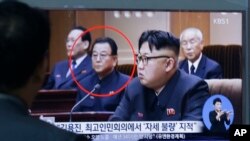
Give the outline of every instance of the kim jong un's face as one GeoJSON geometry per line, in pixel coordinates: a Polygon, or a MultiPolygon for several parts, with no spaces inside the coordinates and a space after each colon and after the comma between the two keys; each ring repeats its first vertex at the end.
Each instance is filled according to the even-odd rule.
{"type": "Polygon", "coordinates": [[[169,70],[173,69],[168,67],[172,67],[172,65],[168,65],[173,58],[169,56],[171,56],[173,55],[173,51],[166,49],[157,50],[153,47],[152,51],[151,52],[149,46],[148,42],[144,42],[141,47],[139,51],[139,53],[137,57],[137,65],[138,77],[142,85],[144,85],[149,88],[156,90],[162,87],[166,80],[164,78],[168,71],[171,71],[169,70]]]}

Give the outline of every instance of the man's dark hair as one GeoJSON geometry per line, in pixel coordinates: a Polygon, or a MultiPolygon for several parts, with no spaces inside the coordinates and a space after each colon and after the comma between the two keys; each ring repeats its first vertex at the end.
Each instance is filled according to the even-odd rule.
{"type": "Polygon", "coordinates": [[[213,104],[214,106],[216,102],[218,102],[222,103],[221,99],[220,98],[216,98],[213,100],[213,104]]]}
{"type": "Polygon", "coordinates": [[[175,52],[178,57],[179,53],[179,50],[180,46],[179,39],[173,36],[171,33],[163,31],[157,30],[150,30],[142,33],[139,40],[139,50],[144,42],[148,42],[150,50],[151,52],[154,46],[156,50],[159,50],[165,48],[172,50],[175,52]]]}
{"type": "Polygon", "coordinates": [[[13,1],[5,1],[0,3],[0,67],[1,65],[0,74],[0,90],[3,91],[11,90],[22,87],[24,85],[25,85],[38,66],[44,58],[48,50],[49,44],[50,34],[50,30],[49,21],[47,15],[43,12],[37,9],[32,8],[25,4],[19,2],[13,1]]]}
{"type": "MultiPolygon", "coordinates": [[[[85,40],[89,41],[89,45],[90,45],[92,40],[90,32],[87,32],[81,37],[82,41],[87,41],[85,40]]],[[[87,30],[85,27],[81,26],[77,26],[73,28],[72,29],[72,30],[76,29],[80,30],[84,32],[87,30]]]]}
{"type": "Polygon", "coordinates": [[[111,55],[117,55],[117,51],[118,49],[117,45],[113,39],[109,37],[100,37],[102,38],[97,38],[94,42],[93,44],[91,54],[93,50],[95,44],[100,43],[108,43],[110,45],[111,49],[111,55]]]}

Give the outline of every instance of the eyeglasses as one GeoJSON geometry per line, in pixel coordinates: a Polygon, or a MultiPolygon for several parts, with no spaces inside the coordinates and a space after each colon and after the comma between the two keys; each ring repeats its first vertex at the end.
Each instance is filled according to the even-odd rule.
{"type": "Polygon", "coordinates": [[[101,60],[102,60],[108,57],[108,56],[112,56],[112,55],[104,53],[99,54],[97,53],[93,53],[92,56],[93,59],[97,60],[97,59],[99,55],[101,60]]]}
{"type": "Polygon", "coordinates": [[[142,60],[143,65],[147,65],[148,64],[148,60],[152,59],[163,58],[170,58],[170,57],[165,55],[157,56],[147,56],[139,54],[138,53],[136,61],[138,65],[142,60]]]}

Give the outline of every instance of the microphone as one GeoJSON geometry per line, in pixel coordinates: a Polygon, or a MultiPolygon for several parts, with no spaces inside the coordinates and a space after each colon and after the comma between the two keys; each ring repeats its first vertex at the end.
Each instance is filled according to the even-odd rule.
{"type": "Polygon", "coordinates": [[[99,83],[97,83],[91,91],[87,94],[85,95],[87,96],[85,96],[73,106],[70,112],[70,123],[72,120],[72,113],[74,109],[88,97],[90,96],[90,94],[101,87],[99,83]]]}

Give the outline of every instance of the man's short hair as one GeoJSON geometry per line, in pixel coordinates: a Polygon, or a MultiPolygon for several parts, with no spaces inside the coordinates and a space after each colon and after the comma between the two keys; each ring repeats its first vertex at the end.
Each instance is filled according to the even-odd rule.
{"type": "Polygon", "coordinates": [[[91,54],[93,51],[94,45],[98,43],[108,43],[110,45],[111,49],[111,55],[117,55],[117,52],[118,48],[116,43],[112,38],[108,37],[99,37],[101,38],[97,38],[94,42],[93,44],[91,54]]]}
{"type": "MultiPolygon", "coordinates": [[[[89,43],[90,45],[92,40],[90,32],[87,32],[81,37],[82,41],[86,41],[86,39],[89,43]]],[[[76,29],[80,30],[84,32],[87,30],[85,27],[81,26],[77,26],[73,28],[72,29],[72,30],[76,29]]]]}
{"type": "Polygon", "coordinates": [[[184,33],[188,32],[186,31],[191,31],[195,32],[195,34],[200,41],[204,40],[203,39],[203,35],[200,29],[199,29],[195,27],[190,27],[185,29],[181,32],[180,37],[181,42],[184,35],[184,33]]]}
{"type": "Polygon", "coordinates": [[[151,52],[154,46],[156,50],[165,49],[163,48],[169,49],[174,51],[177,56],[179,55],[179,50],[180,46],[179,39],[173,36],[171,33],[159,30],[150,30],[142,33],[139,40],[139,50],[144,42],[148,42],[150,50],[151,52]]]}
{"type": "Polygon", "coordinates": [[[25,4],[19,2],[13,1],[5,1],[0,3],[0,67],[1,65],[0,74],[0,90],[5,91],[10,89],[12,90],[20,87],[25,85],[38,66],[44,59],[49,47],[50,31],[49,21],[47,15],[43,12],[36,9],[32,8],[25,4]]]}
{"type": "Polygon", "coordinates": [[[216,98],[213,100],[213,104],[214,106],[216,102],[218,102],[222,103],[221,99],[220,98],[216,98]]]}

